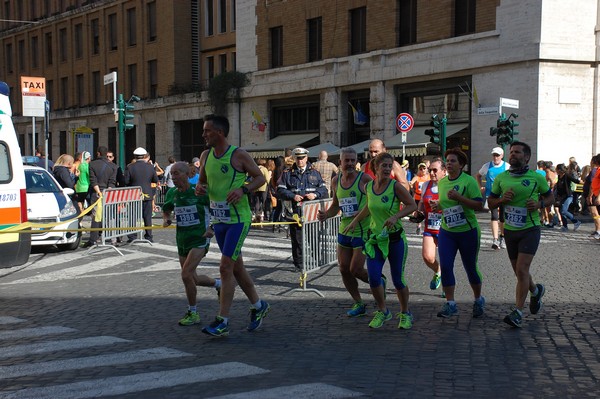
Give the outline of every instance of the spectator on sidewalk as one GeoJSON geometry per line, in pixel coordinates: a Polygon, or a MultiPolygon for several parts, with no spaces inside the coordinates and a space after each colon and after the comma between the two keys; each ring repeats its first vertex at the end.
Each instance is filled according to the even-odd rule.
{"type": "Polygon", "coordinates": [[[331,190],[332,178],[337,175],[338,171],[338,167],[333,163],[328,161],[328,154],[326,150],[320,151],[318,160],[313,164],[313,168],[317,170],[321,175],[327,189],[329,196],[331,196],[331,190]]]}

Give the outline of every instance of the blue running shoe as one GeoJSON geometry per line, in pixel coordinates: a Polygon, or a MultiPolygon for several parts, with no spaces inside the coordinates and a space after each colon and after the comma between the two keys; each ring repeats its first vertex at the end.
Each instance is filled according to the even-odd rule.
{"type": "Polygon", "coordinates": [[[484,313],[485,303],[485,299],[482,295],[479,300],[475,300],[473,304],[472,316],[475,318],[481,317],[484,313]]]}
{"type": "Polygon", "coordinates": [[[267,315],[270,309],[270,305],[265,301],[261,299],[261,308],[257,310],[258,309],[251,308],[250,312],[251,318],[246,331],[253,331],[257,329],[261,326],[263,318],[267,315]]]}
{"type": "Polygon", "coordinates": [[[456,304],[452,304],[452,305],[448,302],[446,302],[443,306],[441,311],[437,313],[437,317],[448,318],[458,313],[458,310],[456,304]]]}
{"type": "Polygon", "coordinates": [[[215,320],[208,326],[204,327],[202,330],[203,333],[213,336],[218,337],[223,337],[229,335],[229,327],[222,317],[216,316],[215,320]]]}
{"type": "Polygon", "coordinates": [[[358,317],[362,316],[366,314],[366,305],[361,301],[362,302],[357,302],[353,304],[352,308],[346,312],[347,316],[350,317],[358,317]]]}
{"type": "Polygon", "coordinates": [[[540,284],[536,284],[536,285],[538,289],[538,295],[536,296],[531,295],[530,300],[530,310],[531,314],[536,314],[541,310],[543,306],[542,299],[545,293],[545,289],[544,285],[540,284]]]}
{"type": "Polygon", "coordinates": [[[432,279],[430,283],[430,288],[431,290],[435,290],[439,288],[441,284],[441,276],[437,274],[434,274],[432,279]]]}
{"type": "Polygon", "coordinates": [[[521,328],[522,326],[522,314],[516,309],[513,310],[513,311],[504,317],[503,321],[509,325],[516,328],[521,328]]]}

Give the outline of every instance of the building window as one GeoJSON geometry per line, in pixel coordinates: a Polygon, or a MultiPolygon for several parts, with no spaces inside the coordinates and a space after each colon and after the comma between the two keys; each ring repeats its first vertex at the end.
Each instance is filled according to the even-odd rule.
{"type": "Polygon", "coordinates": [[[476,26],[476,0],[455,0],[454,4],[454,8],[455,36],[457,36],[474,33],[476,26]]]}
{"type": "Polygon", "coordinates": [[[231,13],[230,11],[231,19],[231,31],[235,31],[236,29],[236,0],[231,0],[231,13]]]}
{"type": "Polygon", "coordinates": [[[44,17],[48,17],[50,15],[51,11],[51,0],[43,0],[44,17]]]}
{"type": "Polygon", "coordinates": [[[8,73],[12,73],[14,72],[13,67],[13,55],[12,44],[6,44],[6,53],[5,57],[6,63],[6,69],[8,73]]]}
{"type": "Polygon", "coordinates": [[[136,8],[131,8],[127,10],[127,42],[128,46],[134,46],[137,44],[136,27],[136,8]]]}
{"type": "Polygon", "coordinates": [[[342,137],[341,144],[345,146],[355,144],[369,139],[371,130],[370,125],[370,90],[359,90],[347,92],[347,112],[348,114],[347,133],[346,137],[342,137]]]}
{"type": "Polygon", "coordinates": [[[206,0],[206,8],[205,6],[206,11],[205,16],[206,16],[205,20],[206,28],[206,36],[212,36],[214,33],[214,19],[213,0],[206,0]]]}
{"type": "Polygon", "coordinates": [[[417,0],[398,0],[398,45],[403,46],[413,44],[417,42],[417,0]]]}
{"type": "Polygon", "coordinates": [[[236,56],[236,52],[232,52],[231,55],[231,69],[232,71],[236,71],[237,70],[236,61],[237,63],[236,56]]]}
{"type": "MultiPolygon", "coordinates": [[[[59,131],[59,150],[61,154],[65,154],[68,153],[67,150],[67,131],[61,131],[63,130],[59,131]]],[[[50,159],[51,155],[52,154],[47,154],[50,159]]],[[[50,150],[51,146],[49,146],[50,150]]]]}
{"type": "Polygon", "coordinates": [[[318,133],[320,128],[320,107],[318,102],[312,103],[305,104],[295,104],[282,106],[274,105],[272,109],[272,114],[273,132],[277,135],[308,133],[318,133]]]}
{"type": "Polygon", "coordinates": [[[31,58],[32,68],[38,68],[39,64],[39,43],[38,38],[39,37],[35,36],[31,38],[31,58]]]}
{"type": "Polygon", "coordinates": [[[148,74],[149,98],[158,98],[158,81],[157,60],[152,60],[148,62],[148,74]]]}
{"type": "Polygon", "coordinates": [[[211,81],[210,80],[214,77],[214,57],[210,56],[208,57],[207,58],[207,80],[211,81]]]}
{"type": "Polygon", "coordinates": [[[100,72],[95,70],[92,74],[93,95],[93,99],[92,103],[97,105],[101,104],[101,87],[102,89],[101,83],[100,72]]]}
{"type": "MultiPolygon", "coordinates": [[[[112,126],[114,127],[108,127],[108,132],[107,130],[108,136],[108,149],[113,152],[113,155],[117,155],[117,131],[116,127],[112,126]]],[[[114,162],[117,163],[117,159],[115,159],[114,162]]]]}
{"type": "Polygon", "coordinates": [[[152,160],[156,160],[156,142],[155,133],[156,129],[155,124],[150,123],[152,124],[146,124],[146,139],[145,148],[150,155],[152,160]]]}
{"type": "Polygon", "coordinates": [[[117,15],[115,14],[110,14],[108,17],[108,36],[109,50],[113,51],[118,49],[118,36],[117,15]]]}
{"type": "Polygon", "coordinates": [[[25,47],[25,41],[23,40],[19,40],[18,43],[18,55],[19,71],[22,71],[21,72],[25,70],[25,58],[26,54],[25,47]]]}
{"type": "Polygon", "coordinates": [[[219,57],[219,69],[220,73],[223,73],[227,71],[227,54],[220,54],[219,57]]]}
{"type": "Polygon", "coordinates": [[[61,109],[67,109],[69,104],[69,92],[68,77],[62,77],[60,81],[60,93],[61,97],[60,102],[61,109]]]}
{"type": "Polygon", "coordinates": [[[86,105],[84,98],[85,91],[84,82],[84,75],[79,73],[76,77],[76,92],[77,100],[76,105],[80,107],[86,105]]]}
{"type": "Polygon", "coordinates": [[[47,65],[52,65],[53,63],[53,54],[52,37],[52,33],[48,32],[49,33],[45,33],[45,41],[46,57],[46,61],[47,65]]]}
{"type": "Polygon", "coordinates": [[[271,67],[275,68],[283,66],[283,26],[270,28],[271,59],[271,67]]]}
{"type": "Polygon", "coordinates": [[[54,84],[53,80],[47,80],[46,83],[46,98],[50,103],[51,108],[53,104],[55,106],[57,105],[53,103],[54,98],[54,84]]]}
{"type": "Polygon", "coordinates": [[[322,17],[307,20],[308,42],[308,62],[318,61],[322,59],[322,17]]]}
{"type": "Polygon", "coordinates": [[[95,55],[99,54],[100,43],[99,26],[99,21],[98,19],[94,19],[92,20],[91,21],[91,26],[92,50],[92,54],[95,55]]]}
{"type": "Polygon", "coordinates": [[[157,32],[156,9],[156,2],[152,2],[147,4],[147,9],[148,39],[149,42],[155,41],[157,37],[157,32]]]}
{"type": "Polygon", "coordinates": [[[219,33],[225,33],[227,30],[227,0],[219,0],[219,33]]]}
{"type": "Polygon", "coordinates": [[[350,25],[349,29],[350,33],[350,53],[352,55],[366,52],[366,7],[363,7],[350,10],[350,25]]]}
{"type": "Polygon", "coordinates": [[[59,31],[59,53],[60,61],[62,62],[66,62],[68,58],[67,32],[66,28],[61,28],[59,31]]]}
{"type": "Polygon", "coordinates": [[[132,64],[128,65],[128,73],[129,93],[126,94],[129,96],[137,93],[137,65],[135,64],[132,64]]]}
{"type": "Polygon", "coordinates": [[[80,60],[83,56],[83,25],[81,24],[76,24],[74,27],[74,36],[75,58],[80,60]]]}

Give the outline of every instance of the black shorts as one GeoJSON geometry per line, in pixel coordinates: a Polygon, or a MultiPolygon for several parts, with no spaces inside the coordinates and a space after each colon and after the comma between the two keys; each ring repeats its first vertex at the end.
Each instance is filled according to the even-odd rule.
{"type": "Polygon", "coordinates": [[[509,259],[513,260],[517,259],[519,253],[534,255],[536,254],[539,244],[541,236],[541,230],[539,226],[535,226],[527,229],[514,231],[506,229],[504,231],[504,238],[509,258],[509,259]]]}

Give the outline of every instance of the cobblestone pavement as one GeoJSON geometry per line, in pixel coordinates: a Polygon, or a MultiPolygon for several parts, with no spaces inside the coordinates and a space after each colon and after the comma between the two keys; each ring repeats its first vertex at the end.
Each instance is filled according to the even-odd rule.
{"type": "MultiPolygon", "coordinates": [[[[284,232],[274,233],[269,228],[252,230],[243,254],[260,294],[273,308],[259,331],[247,333],[248,303],[238,288],[231,315],[232,332],[228,338],[214,339],[201,333],[202,324],[183,328],[176,324],[185,311],[186,304],[173,245],[174,231],[156,231],[156,245],[121,246],[124,256],[109,250],[88,254],[83,248],[73,252],[34,253],[26,266],[0,270],[0,398],[50,397],[191,398],[209,397],[250,398],[332,398],[357,396],[384,398],[459,397],[517,398],[596,397],[600,376],[599,348],[600,298],[598,275],[600,242],[588,237],[593,228],[590,219],[576,232],[543,231],[542,242],[531,270],[535,280],[546,285],[545,307],[536,317],[525,313],[523,329],[511,329],[501,321],[514,301],[515,282],[505,250],[492,251],[488,217],[481,213],[482,241],[479,266],[484,277],[483,293],[487,301],[486,314],[480,319],[471,318],[472,297],[461,263],[456,267],[459,316],[444,320],[435,317],[443,302],[439,291],[429,291],[430,272],[420,258],[420,237],[409,233],[409,252],[405,275],[411,291],[410,306],[415,318],[412,330],[398,330],[395,318],[376,331],[368,328],[371,316],[353,319],[344,316],[352,301],[344,289],[335,265],[309,275],[307,286],[324,294],[298,290],[299,274],[291,272],[290,246],[284,232]]],[[[199,308],[203,323],[211,321],[218,307],[214,289],[199,288],[199,308]]],[[[199,270],[212,276],[218,276],[216,244],[199,270]]],[[[400,311],[393,290],[388,288],[388,305],[393,312],[400,311]]],[[[374,301],[363,283],[360,290],[372,313],[374,301]]],[[[408,232],[414,233],[414,225],[406,223],[408,232]]]]}

